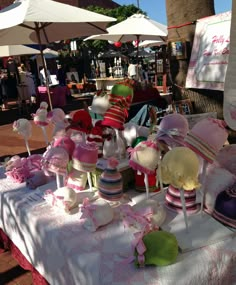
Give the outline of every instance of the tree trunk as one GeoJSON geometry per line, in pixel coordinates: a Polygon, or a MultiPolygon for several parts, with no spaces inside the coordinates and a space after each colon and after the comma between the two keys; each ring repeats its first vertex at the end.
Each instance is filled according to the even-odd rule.
{"type": "Polygon", "coordinates": [[[176,57],[170,57],[170,70],[173,83],[173,92],[175,101],[187,98],[190,98],[194,106],[194,112],[197,113],[211,112],[213,111],[217,112],[218,117],[222,119],[223,113],[223,92],[211,90],[193,89],[184,89],[187,74],[188,66],[190,58],[196,25],[196,20],[205,17],[210,16],[215,14],[214,4],[214,0],[166,0],[166,6],[168,26],[168,34],[169,50],[171,50],[171,42],[178,40],[182,40],[186,41],[186,47],[187,59],[176,59],[176,57]]]}

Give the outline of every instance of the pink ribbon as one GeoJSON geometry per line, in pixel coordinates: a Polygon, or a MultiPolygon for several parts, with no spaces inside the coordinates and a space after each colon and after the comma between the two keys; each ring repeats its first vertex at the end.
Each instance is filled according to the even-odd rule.
{"type": "Polygon", "coordinates": [[[53,191],[49,189],[45,193],[44,198],[50,205],[55,206],[59,206],[57,207],[63,206],[63,208],[67,211],[69,211],[69,207],[68,202],[64,201],[64,197],[63,196],[55,195],[53,191]]]}
{"type": "MultiPolygon", "coordinates": [[[[146,251],[146,247],[143,241],[143,238],[145,231],[141,231],[143,232],[138,232],[134,234],[134,239],[131,244],[132,246],[132,250],[134,251],[136,250],[138,254],[138,262],[141,268],[145,266],[145,258],[144,254],[146,251]]],[[[122,264],[125,264],[133,262],[135,260],[135,256],[133,255],[131,256],[130,256],[124,260],[123,259],[122,264]]]]}
{"type": "Polygon", "coordinates": [[[143,241],[144,232],[139,232],[134,234],[135,238],[132,243],[132,246],[135,251],[136,248],[138,255],[138,262],[141,268],[145,266],[145,258],[144,254],[146,251],[146,247],[143,241]]]}
{"type": "Polygon", "coordinates": [[[95,227],[96,227],[97,229],[98,225],[97,221],[94,216],[94,212],[97,208],[97,206],[93,204],[91,204],[88,198],[84,198],[83,203],[81,207],[81,210],[83,214],[82,213],[81,219],[84,219],[88,217],[91,218],[92,222],[93,222],[95,227]]]}
{"type": "Polygon", "coordinates": [[[143,150],[147,147],[150,147],[157,150],[158,151],[159,149],[156,143],[152,141],[147,141],[149,140],[145,141],[144,141],[134,148],[130,147],[127,150],[131,155],[136,152],[142,150],[143,150]]]}
{"type": "MultiPolygon", "coordinates": [[[[137,223],[145,230],[149,229],[150,227],[148,218],[140,211],[141,212],[135,212],[130,205],[122,205],[121,208],[121,210],[124,215],[123,222],[125,227],[128,227],[133,225],[136,223],[137,223]]],[[[153,212],[148,211],[149,214],[152,214],[153,212]]]]}

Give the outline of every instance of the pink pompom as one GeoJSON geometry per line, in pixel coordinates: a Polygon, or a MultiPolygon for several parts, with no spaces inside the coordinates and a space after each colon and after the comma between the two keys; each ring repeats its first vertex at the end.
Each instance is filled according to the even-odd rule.
{"type": "Polygon", "coordinates": [[[108,167],[114,169],[118,166],[119,163],[117,159],[113,157],[112,157],[108,159],[108,167]]]}

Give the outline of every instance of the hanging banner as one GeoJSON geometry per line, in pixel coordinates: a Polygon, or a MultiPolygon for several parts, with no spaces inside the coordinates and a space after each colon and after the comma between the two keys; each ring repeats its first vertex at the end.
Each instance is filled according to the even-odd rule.
{"type": "Polygon", "coordinates": [[[231,11],[204,18],[197,21],[193,45],[186,81],[186,88],[193,88],[217,90],[224,90],[224,84],[226,72],[228,64],[229,53],[230,37],[231,11]]]}
{"type": "Polygon", "coordinates": [[[230,43],[231,41],[230,49],[229,62],[226,74],[224,89],[224,96],[223,111],[224,119],[229,127],[234,130],[236,130],[236,81],[235,77],[236,59],[236,2],[232,0],[232,18],[230,30],[230,43]]]}

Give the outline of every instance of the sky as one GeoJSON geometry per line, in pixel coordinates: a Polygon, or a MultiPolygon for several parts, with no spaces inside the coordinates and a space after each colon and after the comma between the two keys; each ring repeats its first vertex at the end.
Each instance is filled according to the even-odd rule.
{"type": "MultiPolygon", "coordinates": [[[[165,4],[165,0],[139,0],[139,5],[142,10],[146,12],[149,17],[154,20],[163,24],[167,24],[166,11],[165,4]]],[[[214,0],[215,6],[215,13],[218,14],[223,12],[230,11],[232,8],[232,0],[214,0]]],[[[121,5],[130,5],[132,4],[137,5],[137,0],[114,0],[114,2],[116,2],[121,5]]]]}

